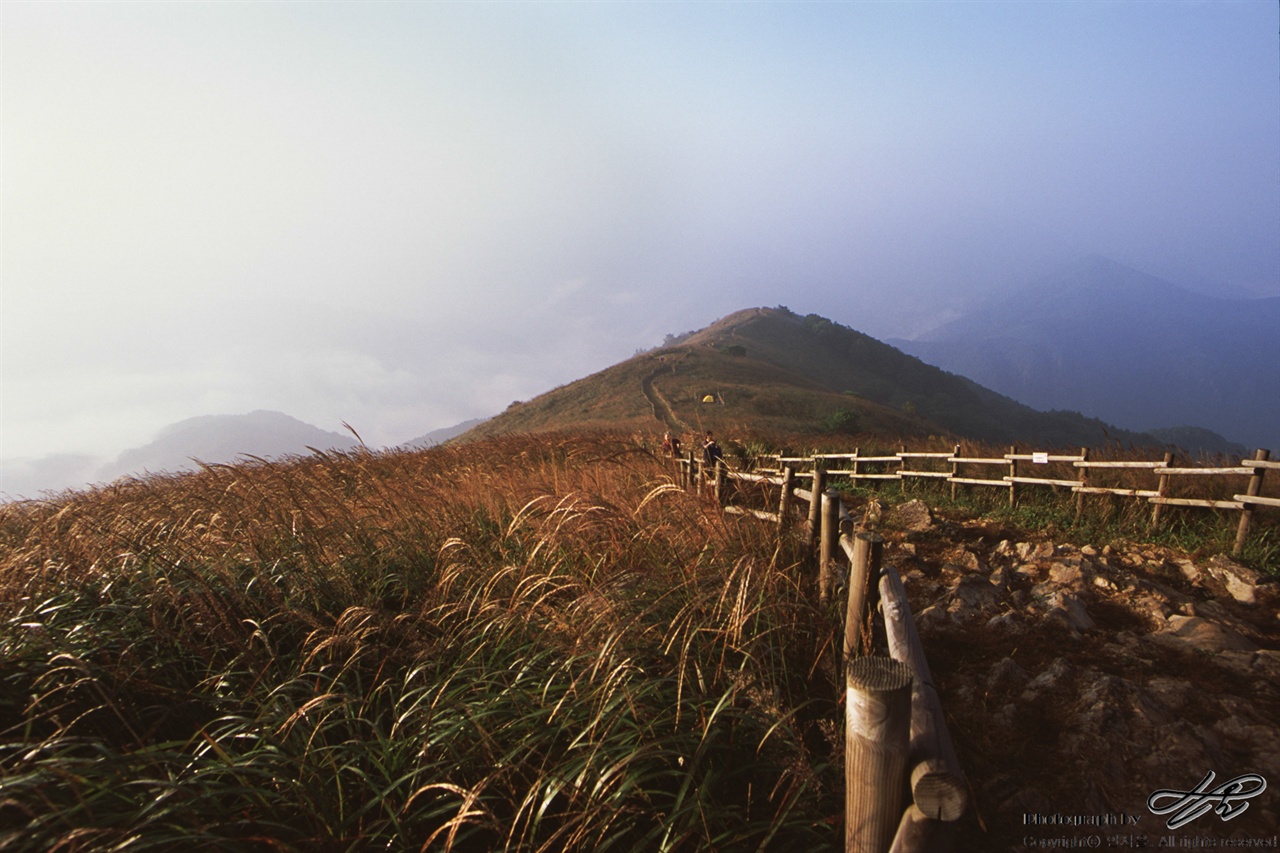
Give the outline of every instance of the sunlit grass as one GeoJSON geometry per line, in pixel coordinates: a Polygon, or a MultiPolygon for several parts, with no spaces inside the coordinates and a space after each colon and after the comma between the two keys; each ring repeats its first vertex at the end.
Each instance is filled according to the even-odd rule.
{"type": "Polygon", "coordinates": [[[828,848],[838,839],[829,819],[840,812],[839,777],[815,721],[836,718],[835,691],[816,662],[828,639],[803,587],[800,552],[778,544],[769,526],[726,518],[706,502],[672,487],[673,472],[636,440],[614,436],[507,439],[409,454],[321,454],[284,463],[212,466],[194,475],[140,480],[0,510],[0,845],[8,849],[291,849],[626,850],[828,848]]]}

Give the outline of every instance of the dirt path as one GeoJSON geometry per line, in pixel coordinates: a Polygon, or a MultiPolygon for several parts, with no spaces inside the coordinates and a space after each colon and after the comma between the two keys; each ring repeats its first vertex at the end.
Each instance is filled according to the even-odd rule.
{"type": "Polygon", "coordinates": [[[655,418],[668,429],[680,432],[687,431],[691,428],[679,419],[666,399],[655,385],[654,380],[663,373],[671,372],[671,368],[665,367],[657,370],[646,376],[642,381],[642,391],[651,404],[655,418]]]}

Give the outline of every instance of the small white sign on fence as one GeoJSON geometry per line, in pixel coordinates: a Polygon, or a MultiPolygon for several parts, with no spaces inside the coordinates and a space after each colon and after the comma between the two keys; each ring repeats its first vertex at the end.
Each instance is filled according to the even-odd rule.
{"type": "Polygon", "coordinates": [[[1032,460],[1034,464],[1047,464],[1049,461],[1049,454],[1046,452],[1033,452],[1033,458],[1032,460]]]}

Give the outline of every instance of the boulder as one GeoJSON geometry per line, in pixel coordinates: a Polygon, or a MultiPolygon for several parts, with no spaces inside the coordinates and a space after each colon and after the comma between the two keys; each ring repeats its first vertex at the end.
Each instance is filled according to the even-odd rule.
{"type": "Polygon", "coordinates": [[[1217,580],[1224,584],[1229,595],[1238,602],[1246,604],[1255,604],[1257,600],[1257,587],[1262,578],[1261,574],[1237,563],[1222,555],[1212,557],[1205,570],[1217,580]]]}
{"type": "Polygon", "coordinates": [[[1230,650],[1251,652],[1257,650],[1257,646],[1241,634],[1216,622],[1197,616],[1183,616],[1174,614],[1168,617],[1165,629],[1149,637],[1152,641],[1175,647],[1189,648],[1210,653],[1230,650]]]}
{"type": "Polygon", "coordinates": [[[894,507],[889,514],[889,523],[898,528],[910,532],[920,532],[930,529],[934,522],[933,516],[927,504],[921,500],[916,499],[894,507]]]}
{"type": "Polygon", "coordinates": [[[973,615],[968,611],[983,611],[999,603],[1003,599],[1000,590],[980,574],[966,574],[961,577],[953,592],[952,602],[948,609],[960,616],[973,615]]]}

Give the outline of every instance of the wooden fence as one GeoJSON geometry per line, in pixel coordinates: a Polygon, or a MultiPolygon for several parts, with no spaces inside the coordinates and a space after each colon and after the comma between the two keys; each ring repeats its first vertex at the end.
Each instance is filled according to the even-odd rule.
{"type": "Polygon", "coordinates": [[[690,490],[709,488],[726,512],[751,515],[777,524],[780,535],[788,529],[799,509],[808,509],[804,527],[810,546],[817,549],[819,601],[828,604],[842,572],[846,597],[840,661],[845,675],[846,851],[868,853],[943,853],[950,850],[955,827],[968,806],[968,790],[942,715],[940,703],[899,576],[892,565],[881,565],[882,540],[872,531],[858,531],[835,489],[826,488],[833,477],[873,482],[927,480],[950,484],[953,499],[960,487],[1007,488],[1010,506],[1016,505],[1020,487],[1046,487],[1071,492],[1079,517],[1089,495],[1126,496],[1149,502],[1152,528],[1160,526],[1164,506],[1240,511],[1234,554],[1243,549],[1256,508],[1280,508],[1280,498],[1262,495],[1266,472],[1280,468],[1265,449],[1233,466],[1177,466],[1171,453],[1158,461],[1090,459],[1087,448],[1076,455],[1010,450],[999,458],[964,457],[958,445],[951,452],[899,452],[889,455],[819,454],[809,457],[771,456],[773,466],[750,472],[734,471],[719,463],[709,470],[691,451],[678,465],[681,486],[690,490]],[[1219,489],[1231,499],[1175,497],[1174,483],[1181,478],[1249,478],[1243,492],[1219,489]],[[729,487],[737,482],[778,488],[777,511],[728,504],[729,487]],[[1150,478],[1154,489],[1101,484],[1107,471],[1150,478]],[[1065,469],[1075,476],[1046,476],[1065,469]],[[975,469],[1001,473],[977,477],[975,469]],[[910,803],[901,802],[905,791],[910,791],[910,803]]]}
{"type": "Polygon", "coordinates": [[[819,454],[809,457],[767,457],[775,464],[766,470],[776,474],[786,466],[824,470],[827,477],[846,477],[855,487],[861,482],[901,481],[905,489],[912,480],[927,479],[950,485],[953,500],[961,486],[1007,489],[1009,506],[1015,506],[1022,486],[1036,486],[1064,490],[1074,495],[1077,516],[1084,513],[1088,495],[1126,496],[1144,500],[1151,505],[1151,528],[1161,526],[1165,506],[1240,511],[1233,554],[1238,556],[1246,543],[1255,512],[1260,508],[1280,508],[1280,497],[1263,495],[1264,479],[1268,470],[1280,470],[1280,460],[1271,460],[1269,451],[1260,449],[1253,457],[1229,466],[1177,466],[1171,453],[1160,460],[1092,460],[1087,448],[1074,455],[1019,451],[1014,447],[998,458],[964,457],[958,444],[951,452],[909,452],[904,448],[893,455],[819,454]],[[1176,497],[1176,482],[1191,479],[1203,481],[1207,478],[1215,479],[1220,498],[1176,497]],[[1144,476],[1151,481],[1146,488],[1101,485],[1099,476],[1109,472],[1144,476]],[[1073,476],[1036,476],[1039,466],[1069,467],[1073,476]],[[1243,493],[1223,487],[1233,478],[1249,477],[1243,493]],[[976,475],[994,468],[997,474],[976,475]]]}
{"type": "Polygon", "coordinates": [[[820,465],[800,474],[788,465],[776,474],[731,471],[721,463],[708,470],[691,454],[679,464],[681,486],[691,490],[711,489],[717,502],[728,512],[751,515],[777,524],[780,535],[786,531],[799,509],[807,509],[805,528],[810,546],[818,546],[818,597],[828,604],[842,563],[848,563],[844,571],[846,596],[840,657],[845,683],[845,848],[860,853],[939,853],[949,850],[954,829],[967,807],[968,790],[945,725],[938,697],[896,568],[881,564],[882,539],[872,531],[855,532],[854,522],[835,490],[823,488],[827,472],[820,465]],[[778,486],[779,499],[776,512],[726,503],[729,482],[778,486]],[[911,802],[903,804],[903,791],[911,791],[911,802]],[[807,479],[810,489],[799,487],[807,479]]]}

